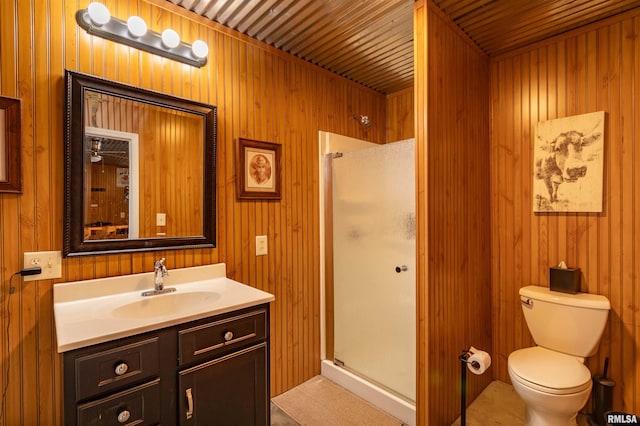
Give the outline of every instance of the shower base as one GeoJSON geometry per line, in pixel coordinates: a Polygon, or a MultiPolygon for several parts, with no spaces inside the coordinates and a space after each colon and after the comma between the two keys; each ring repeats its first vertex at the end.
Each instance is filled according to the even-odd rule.
{"type": "Polygon", "coordinates": [[[371,383],[341,367],[334,365],[332,361],[324,360],[321,365],[321,375],[336,383],[351,392],[402,421],[409,426],[415,426],[416,422],[416,410],[415,405],[371,383]]]}

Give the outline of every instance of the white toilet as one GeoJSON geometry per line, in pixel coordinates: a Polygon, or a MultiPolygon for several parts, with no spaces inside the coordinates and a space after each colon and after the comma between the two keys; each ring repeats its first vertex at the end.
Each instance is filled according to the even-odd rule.
{"type": "Polygon", "coordinates": [[[591,373],[584,363],[584,359],[595,354],[607,321],[610,308],[609,300],[603,296],[583,293],[569,294],[551,291],[546,287],[528,286],[520,289],[520,299],[527,325],[537,346],[514,351],[508,357],[508,371],[515,390],[526,404],[526,426],[575,426],[577,413],[587,403],[592,387],[591,373]]]}

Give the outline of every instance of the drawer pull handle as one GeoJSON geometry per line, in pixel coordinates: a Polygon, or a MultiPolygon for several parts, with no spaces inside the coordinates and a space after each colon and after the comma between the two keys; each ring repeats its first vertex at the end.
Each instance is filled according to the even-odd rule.
{"type": "Polygon", "coordinates": [[[228,342],[233,339],[233,333],[234,332],[228,331],[224,334],[224,338],[226,342],[228,342]]]}
{"type": "Polygon", "coordinates": [[[233,344],[244,340],[256,337],[256,333],[250,333],[250,334],[231,340],[225,342],[225,345],[233,344]]]}
{"type": "Polygon", "coordinates": [[[129,411],[125,409],[118,414],[117,419],[119,423],[125,423],[130,419],[131,415],[130,411],[129,411]]]}
{"type": "Polygon", "coordinates": [[[227,345],[234,344],[238,342],[256,337],[256,333],[251,333],[247,335],[237,338],[233,339],[233,336],[231,332],[227,332],[224,336],[226,340],[228,334],[231,334],[232,339],[228,340],[223,343],[216,344],[202,349],[196,350],[193,353],[194,356],[197,356],[223,347],[227,345]]]}
{"type": "Polygon", "coordinates": [[[190,388],[186,389],[186,395],[188,406],[186,414],[186,418],[187,420],[192,418],[193,416],[193,399],[192,390],[193,389],[190,388]]]}
{"type": "Polygon", "coordinates": [[[114,371],[117,376],[121,376],[127,373],[128,369],[128,365],[126,363],[122,362],[122,363],[116,365],[114,371]]]}

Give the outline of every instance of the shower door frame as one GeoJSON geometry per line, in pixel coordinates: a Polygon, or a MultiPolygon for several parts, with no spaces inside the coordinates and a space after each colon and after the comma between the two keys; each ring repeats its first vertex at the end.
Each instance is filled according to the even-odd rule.
{"type": "Polygon", "coordinates": [[[325,292],[324,296],[325,304],[325,342],[326,358],[335,363],[334,344],[334,329],[335,325],[334,316],[334,276],[333,271],[334,267],[333,244],[333,184],[332,171],[333,153],[324,154],[323,164],[325,176],[324,189],[325,203],[324,207],[325,227],[324,233],[325,251],[325,292]]]}
{"type": "MultiPolygon", "coordinates": [[[[324,353],[322,359],[328,360],[393,395],[414,405],[413,399],[384,383],[380,382],[349,365],[344,365],[341,360],[335,358],[335,313],[334,248],[333,186],[333,160],[343,154],[331,152],[322,155],[321,168],[324,176],[322,190],[324,198],[323,208],[324,212],[324,233],[323,237],[324,249],[324,308],[320,311],[325,313],[324,324],[324,353]]],[[[357,151],[383,146],[378,144],[370,144],[373,146],[352,150],[357,151]]]]}

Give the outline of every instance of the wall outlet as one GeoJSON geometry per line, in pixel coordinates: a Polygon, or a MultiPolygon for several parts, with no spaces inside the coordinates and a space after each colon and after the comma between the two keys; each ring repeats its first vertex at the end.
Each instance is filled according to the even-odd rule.
{"type": "Polygon", "coordinates": [[[35,275],[27,275],[23,277],[23,281],[33,281],[38,280],[60,278],[62,275],[62,257],[60,251],[44,251],[42,252],[25,252],[23,256],[24,268],[41,267],[43,271],[39,274],[35,275]]]}
{"type": "Polygon", "coordinates": [[[256,236],[256,256],[260,256],[267,255],[268,253],[268,242],[267,237],[268,236],[265,235],[261,236],[256,236]]]}
{"type": "Polygon", "coordinates": [[[157,213],[156,216],[156,225],[159,226],[166,226],[166,213],[157,213]]]}

